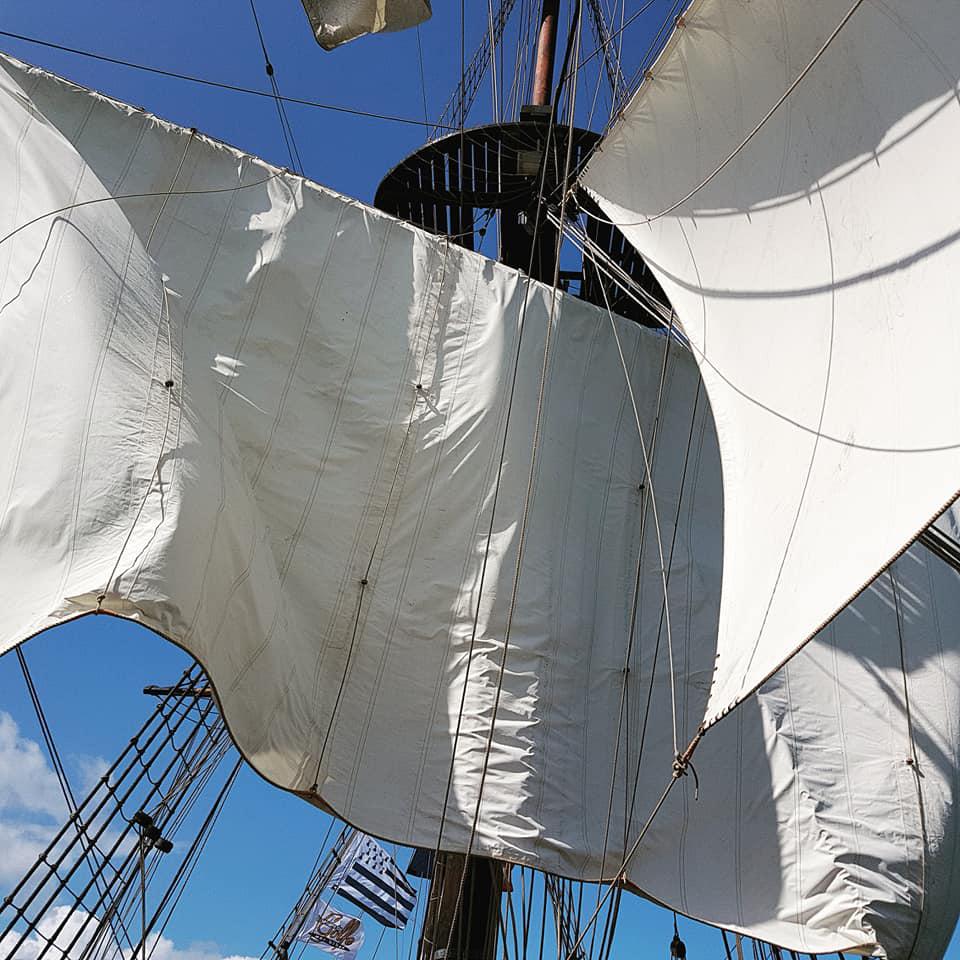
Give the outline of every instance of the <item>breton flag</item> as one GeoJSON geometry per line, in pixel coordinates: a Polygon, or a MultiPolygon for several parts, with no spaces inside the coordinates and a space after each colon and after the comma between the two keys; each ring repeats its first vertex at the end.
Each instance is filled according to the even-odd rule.
{"type": "Polygon", "coordinates": [[[330,890],[352,903],[386,926],[403,930],[415,905],[416,893],[392,858],[377,842],[367,835],[357,832],[347,847],[329,883],[330,890]]]}

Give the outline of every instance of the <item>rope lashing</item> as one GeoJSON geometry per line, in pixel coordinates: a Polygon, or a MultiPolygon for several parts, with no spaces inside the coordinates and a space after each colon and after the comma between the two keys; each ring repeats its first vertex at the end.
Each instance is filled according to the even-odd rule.
{"type": "Polygon", "coordinates": [[[675,911],[673,915],[674,929],[674,934],[670,944],[670,954],[671,960],[686,960],[686,947],[684,941],[680,938],[677,923],[677,916],[675,911]]]}
{"type": "Polygon", "coordinates": [[[686,749],[681,753],[676,754],[672,767],[672,775],[674,780],[687,775],[688,771],[693,774],[695,791],[695,799],[699,799],[699,779],[695,768],[692,763],[692,756],[703,736],[704,731],[702,726],[697,732],[686,749]]]}

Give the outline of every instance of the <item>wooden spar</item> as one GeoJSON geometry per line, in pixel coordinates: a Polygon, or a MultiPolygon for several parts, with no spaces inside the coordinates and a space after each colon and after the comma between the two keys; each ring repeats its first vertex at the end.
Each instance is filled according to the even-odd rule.
{"type": "Polygon", "coordinates": [[[543,0],[543,5],[538,39],[537,54],[531,104],[538,106],[550,105],[551,100],[557,37],[557,27],[559,0],[543,0]]]}

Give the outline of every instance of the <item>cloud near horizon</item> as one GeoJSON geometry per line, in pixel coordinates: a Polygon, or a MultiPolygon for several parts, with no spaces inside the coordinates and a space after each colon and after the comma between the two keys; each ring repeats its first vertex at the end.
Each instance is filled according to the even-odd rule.
{"type": "MultiPolygon", "coordinates": [[[[15,719],[7,712],[0,710],[0,897],[26,873],[66,819],[67,809],[58,781],[40,745],[35,741],[23,736],[15,719]]],[[[57,934],[52,947],[46,951],[43,960],[64,960],[64,953],[79,931],[80,935],[70,954],[80,956],[96,925],[90,922],[89,930],[83,929],[91,914],[60,905],[51,907],[33,933],[26,938],[9,960],[37,960],[47,940],[57,934]]],[[[227,955],[215,942],[197,941],[181,947],[165,936],[154,934],[148,940],[148,960],[257,960],[243,955],[227,955]]],[[[72,785],[78,801],[89,792],[109,766],[103,758],[83,755],[67,758],[74,780],[72,785]]],[[[23,934],[15,932],[0,940],[0,955],[7,957],[23,934]]],[[[114,960],[132,960],[131,951],[126,949],[114,960]]]]}
{"type": "MultiPolygon", "coordinates": [[[[71,957],[82,955],[92,936],[96,924],[89,923],[89,929],[84,929],[91,915],[81,910],[70,911],[67,906],[56,906],[51,909],[38,926],[37,931],[29,935],[9,960],[38,960],[48,939],[53,938],[53,944],[44,955],[43,960],[64,960],[66,950],[76,938],[70,953],[71,957]],[[63,929],[56,933],[62,923],[63,929]]],[[[153,933],[148,938],[147,960],[257,960],[257,958],[239,955],[227,955],[213,942],[195,942],[180,948],[170,938],[153,933]]],[[[22,934],[13,933],[0,940],[0,954],[6,955],[12,950],[22,934]]],[[[118,960],[131,960],[132,952],[125,948],[118,960]]]]}
{"type": "Polygon", "coordinates": [[[38,743],[22,736],[16,722],[9,713],[0,710],[0,851],[0,892],[20,879],[65,820],[67,811],[57,779],[38,743]]]}

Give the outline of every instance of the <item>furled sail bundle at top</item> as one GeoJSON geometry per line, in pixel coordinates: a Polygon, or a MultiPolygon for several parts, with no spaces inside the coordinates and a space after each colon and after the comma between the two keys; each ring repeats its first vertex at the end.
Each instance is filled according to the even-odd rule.
{"type": "Polygon", "coordinates": [[[652,267],[682,320],[705,382],[718,426],[724,477],[724,568],[717,669],[706,717],[712,723],[771,674],[939,513],[960,488],[960,332],[956,311],[960,296],[960,194],[955,163],[960,136],[960,6],[950,0],[695,0],[682,15],[666,48],[586,172],[583,181],[652,267]]]}
{"type": "MultiPolygon", "coordinates": [[[[135,619],[186,648],[205,665],[238,748],[263,775],[375,834],[406,844],[483,853],[578,878],[614,877],[668,777],[675,752],[699,729],[713,673],[722,549],[720,459],[711,416],[692,357],[676,343],[531,282],[512,271],[218,143],[6,59],[0,77],[0,170],[14,188],[0,195],[0,396],[8,426],[0,437],[0,650],[65,620],[97,612],[135,619]],[[647,478],[620,348],[652,459],[647,478]],[[663,606],[661,559],[667,568],[669,605],[663,606]]],[[[960,622],[958,575],[917,547],[901,558],[761,691],[712,732],[697,756],[701,801],[686,777],[675,787],[625,874],[632,886],[686,913],[807,952],[856,949],[899,957],[937,955],[956,919],[960,636],[941,625],[960,622]]]]}
{"type": "Polygon", "coordinates": [[[402,30],[418,25],[431,16],[430,0],[301,0],[318,43],[325,49],[329,50],[349,41],[371,33],[402,30]]]}

